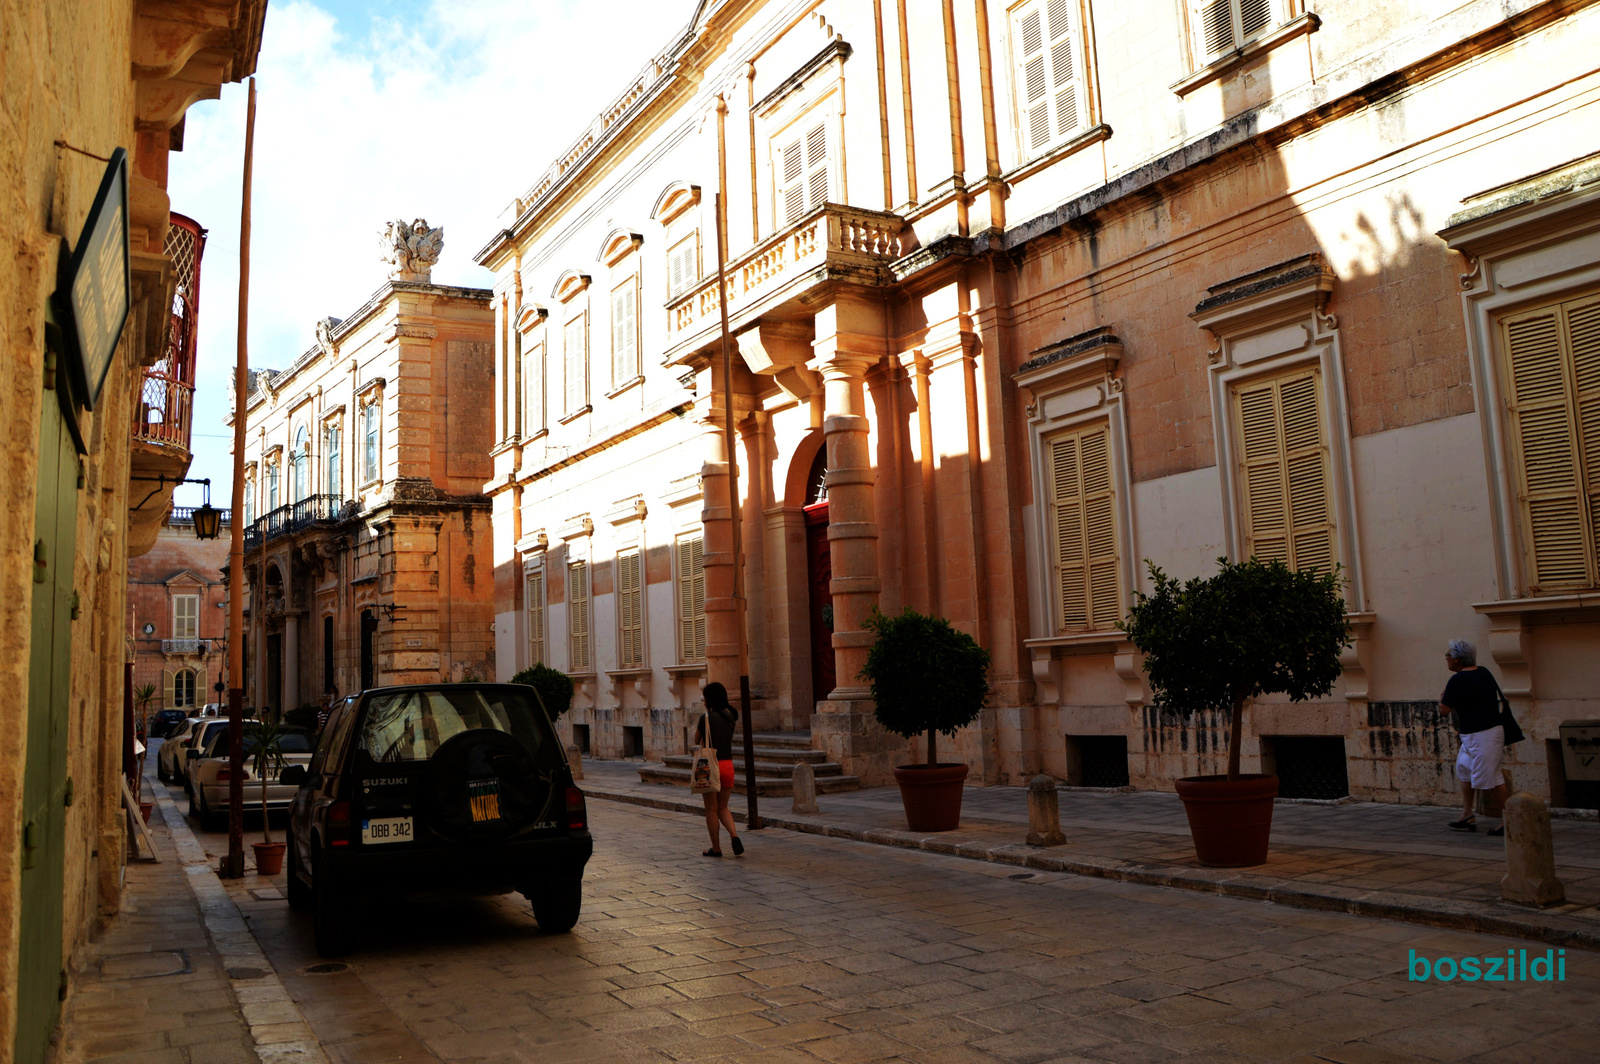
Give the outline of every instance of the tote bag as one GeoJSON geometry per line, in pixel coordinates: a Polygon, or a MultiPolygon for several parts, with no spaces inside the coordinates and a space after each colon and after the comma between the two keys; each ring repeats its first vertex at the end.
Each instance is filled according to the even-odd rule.
{"type": "MultiPolygon", "coordinates": [[[[690,793],[701,794],[714,794],[720,790],[720,774],[716,750],[708,745],[703,745],[695,752],[691,773],[690,793]]],[[[708,715],[703,715],[701,724],[702,738],[709,743],[709,722],[708,715]]]]}

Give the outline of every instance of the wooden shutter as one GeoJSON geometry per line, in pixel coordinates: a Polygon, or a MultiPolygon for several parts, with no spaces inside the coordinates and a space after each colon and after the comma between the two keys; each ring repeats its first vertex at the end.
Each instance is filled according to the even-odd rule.
{"type": "Polygon", "coordinates": [[[1273,25],[1273,0],[1239,0],[1239,11],[1241,40],[1248,41],[1273,25]]]}
{"type": "Polygon", "coordinates": [[[1121,618],[1114,492],[1110,466],[1109,427],[1104,423],[1050,439],[1046,444],[1049,520],[1053,539],[1052,571],[1059,631],[1108,629],[1121,618]]]}
{"type": "Polygon", "coordinates": [[[584,560],[569,563],[568,573],[569,671],[576,673],[588,673],[592,668],[590,650],[590,587],[588,566],[584,560]]]}
{"type": "Polygon", "coordinates": [[[202,668],[196,671],[194,675],[195,692],[193,700],[195,704],[200,705],[213,701],[212,695],[216,693],[209,689],[209,670],[202,668]]]}
{"type": "Polygon", "coordinates": [[[1319,372],[1310,370],[1241,387],[1235,391],[1236,430],[1240,459],[1245,555],[1266,561],[1281,560],[1294,569],[1329,570],[1334,562],[1333,527],[1319,372]]]}
{"type": "Polygon", "coordinates": [[[630,277],[627,282],[615,289],[612,296],[613,386],[619,386],[638,375],[636,296],[636,280],[630,277]]]}
{"type": "Polygon", "coordinates": [[[1023,141],[1029,154],[1043,149],[1056,139],[1078,128],[1080,124],[1080,93],[1072,14],[1072,0],[1041,0],[1015,10],[1013,17],[1013,52],[1016,65],[1015,81],[1023,141]]]}
{"type": "Polygon", "coordinates": [[[678,606],[682,660],[687,662],[704,660],[706,650],[705,581],[703,563],[703,535],[681,536],[677,542],[678,564],[678,606]]]}
{"type": "Polygon", "coordinates": [[[1196,37],[1196,50],[1200,66],[1233,52],[1270,29],[1278,23],[1274,0],[1195,0],[1191,8],[1192,27],[1196,37]]]}
{"type": "Polygon", "coordinates": [[[669,282],[671,295],[676,296],[686,291],[699,280],[698,234],[696,233],[676,244],[669,253],[669,282]]]}
{"type": "Polygon", "coordinates": [[[1530,590],[1535,594],[1593,587],[1600,583],[1600,423],[1600,297],[1590,297],[1503,320],[1512,439],[1515,447],[1524,553],[1530,590]]]}
{"type": "Polygon", "coordinates": [[[637,548],[620,554],[617,559],[617,581],[619,640],[619,668],[640,668],[644,662],[644,622],[641,553],[637,548]]]}
{"type": "Polygon", "coordinates": [[[162,701],[163,708],[176,708],[175,697],[175,673],[171,670],[163,670],[162,675],[163,694],[162,701]]]}
{"type": "Polygon", "coordinates": [[[529,655],[528,660],[529,666],[545,663],[545,610],[544,571],[540,569],[527,574],[525,590],[528,621],[529,655]]]}
{"type": "Polygon", "coordinates": [[[174,616],[173,631],[173,639],[197,639],[198,596],[184,594],[174,596],[173,601],[174,616]]]}
{"type": "Polygon", "coordinates": [[[546,428],[544,370],[544,344],[540,343],[530,343],[524,354],[525,367],[524,371],[525,407],[527,423],[536,432],[546,428]]]}
{"type": "Polygon", "coordinates": [[[829,165],[826,121],[819,121],[780,149],[778,161],[778,199],[781,224],[785,226],[792,224],[827,200],[829,193],[829,165]]]}
{"type": "Polygon", "coordinates": [[[572,415],[586,405],[588,393],[587,371],[588,367],[587,336],[585,315],[581,313],[565,325],[564,334],[565,383],[565,412],[572,415]]]}

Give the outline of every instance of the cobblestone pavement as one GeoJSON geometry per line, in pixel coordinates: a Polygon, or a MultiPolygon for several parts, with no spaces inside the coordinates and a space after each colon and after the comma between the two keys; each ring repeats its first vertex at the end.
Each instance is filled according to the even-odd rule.
{"type": "Polygon", "coordinates": [[[1327,1061],[1356,1064],[1408,1061],[1591,1061],[1600,1042],[1600,954],[1567,950],[1565,983],[1409,982],[1408,950],[1429,957],[1500,956],[1529,942],[1044,872],[776,830],[749,835],[746,858],[705,859],[703,823],[688,815],[597,801],[589,807],[598,845],[586,881],[585,915],[570,935],[542,935],[521,898],[393,903],[367,908],[364,940],[343,965],[325,965],[312,949],[309,922],[256,880],[230,886],[268,956],[333,1061],[524,1062],[730,1061],[811,1064],[1097,1061],[1327,1061]]]}

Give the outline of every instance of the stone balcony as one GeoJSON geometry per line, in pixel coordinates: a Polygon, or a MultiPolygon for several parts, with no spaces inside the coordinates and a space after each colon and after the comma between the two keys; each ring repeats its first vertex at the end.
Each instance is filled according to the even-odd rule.
{"type": "MultiPolygon", "coordinates": [[[[730,331],[737,332],[764,316],[797,317],[802,308],[797,301],[824,286],[841,283],[872,287],[894,283],[889,264],[915,248],[915,238],[905,220],[894,214],[827,202],[789,227],[728,262],[725,270],[730,331]]],[[[668,332],[667,364],[676,364],[715,343],[720,336],[721,312],[714,266],[709,266],[710,275],[667,304],[668,332]]]]}

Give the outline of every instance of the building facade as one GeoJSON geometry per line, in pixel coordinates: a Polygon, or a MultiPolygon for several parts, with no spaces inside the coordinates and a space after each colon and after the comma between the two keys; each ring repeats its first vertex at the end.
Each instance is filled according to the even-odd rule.
{"type": "Polygon", "coordinates": [[[0,274],[0,442],[7,464],[0,488],[0,683],[8,742],[0,762],[0,1062],[44,1060],[73,954],[120,903],[126,832],[122,796],[127,559],[149,548],[170,507],[172,480],[189,466],[187,407],[177,396],[194,383],[180,377],[184,327],[195,311],[198,227],[173,218],[166,189],[169,152],[209,150],[183,136],[186,109],[254,71],[266,0],[99,0],[25,0],[0,6],[0,179],[7,191],[0,212],[7,248],[0,274]],[[99,339],[92,364],[66,342],[61,267],[93,246],[105,250],[104,269],[92,275],[116,314],[78,333],[99,339]],[[85,223],[94,215],[105,223],[106,243],[85,243],[85,223]],[[145,396],[149,372],[174,386],[145,396]]]}
{"type": "Polygon", "coordinates": [[[1298,0],[1173,6],[1168,0],[860,3],[698,3],[688,26],[510,208],[478,260],[495,271],[497,422],[494,477],[497,660],[502,677],[537,659],[573,673],[580,691],[571,719],[600,753],[677,754],[705,679],[736,685],[742,624],[760,728],[810,729],[812,744],[868,782],[917,755],[876,726],[862,679],[869,611],[912,607],[947,617],[993,652],[990,705],[954,745],[978,781],[1018,783],[1043,770],[1073,783],[1155,787],[1226,764],[1225,721],[1158,711],[1118,622],[1148,583],[1147,560],[1182,578],[1210,573],[1217,558],[1276,557],[1297,568],[1340,566],[1355,635],[1336,691],[1307,705],[1266,698],[1247,709],[1244,765],[1279,772],[1286,793],[1452,803],[1454,739],[1435,711],[1448,637],[1477,641],[1532,738],[1509,758],[1517,788],[1561,794],[1560,721],[1595,715],[1600,588],[1599,456],[1590,437],[1600,193],[1593,146],[1600,79],[1589,48],[1600,19],[1592,3],[1464,3],[1444,16],[1364,2],[1320,14],[1298,0]],[[732,522],[743,529],[744,600],[734,598],[732,522]],[[724,312],[735,350],[730,389],[720,374],[724,312]],[[729,491],[728,446],[737,448],[739,482],[729,491]]]}
{"type": "Polygon", "coordinates": [[[326,318],[316,326],[316,343],[284,370],[253,371],[248,390],[245,467],[246,700],[252,706],[279,713],[377,685],[493,676],[489,502],[480,492],[490,470],[493,320],[487,291],[431,283],[443,233],[420,222],[390,224],[391,279],[347,319],[326,318]]]}
{"type": "Polygon", "coordinates": [[[191,508],[174,508],[151,549],[130,562],[127,597],[129,637],[131,641],[134,690],[151,687],[155,695],[146,708],[135,703],[136,718],[163,709],[197,709],[208,703],[225,702],[213,688],[218,681],[225,681],[227,635],[226,590],[223,571],[228,564],[230,515],[224,510],[219,537],[207,541],[196,538],[191,508]]]}

